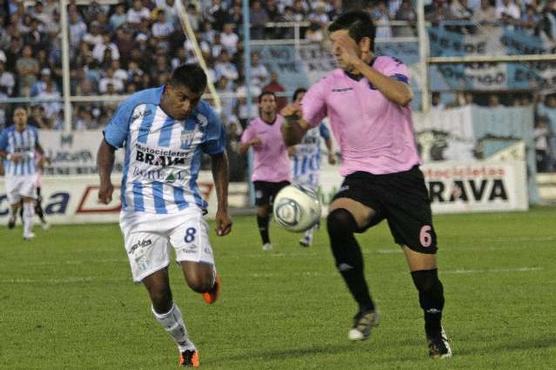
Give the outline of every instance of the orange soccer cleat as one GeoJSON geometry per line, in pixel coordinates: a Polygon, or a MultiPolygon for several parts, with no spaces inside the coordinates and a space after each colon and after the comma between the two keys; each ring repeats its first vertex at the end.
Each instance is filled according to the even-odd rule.
{"type": "Polygon", "coordinates": [[[198,368],[200,364],[198,351],[194,350],[187,350],[185,351],[180,353],[179,362],[179,366],[182,367],[189,367],[198,368]]]}
{"type": "Polygon", "coordinates": [[[214,285],[213,286],[210,290],[202,294],[205,303],[209,304],[213,304],[218,298],[220,294],[221,286],[221,280],[220,275],[216,272],[214,285]]]}

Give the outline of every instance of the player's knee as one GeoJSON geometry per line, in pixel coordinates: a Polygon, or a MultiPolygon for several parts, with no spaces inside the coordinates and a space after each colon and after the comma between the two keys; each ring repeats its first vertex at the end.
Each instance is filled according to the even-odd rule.
{"type": "Polygon", "coordinates": [[[204,273],[197,273],[195,274],[191,274],[187,276],[187,283],[190,288],[194,291],[199,293],[203,293],[208,291],[212,288],[213,280],[212,274],[204,273]]]}
{"type": "Polygon", "coordinates": [[[426,293],[441,293],[443,289],[442,285],[438,277],[437,269],[432,269],[430,270],[425,270],[415,271],[411,272],[411,273],[415,287],[421,292],[426,293]]]}
{"type": "Polygon", "coordinates": [[[347,210],[342,208],[338,208],[329,213],[327,220],[327,226],[328,232],[330,236],[335,236],[348,234],[352,234],[356,230],[357,226],[356,222],[352,214],[347,210]]]}

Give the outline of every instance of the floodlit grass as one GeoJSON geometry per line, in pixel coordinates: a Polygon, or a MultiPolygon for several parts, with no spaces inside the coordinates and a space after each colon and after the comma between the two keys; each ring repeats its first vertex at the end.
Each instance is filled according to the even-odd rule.
{"type": "MultiPolygon", "coordinates": [[[[213,247],[223,282],[222,299],[212,306],[205,305],[200,296],[186,288],[180,271],[172,263],[171,276],[175,299],[185,316],[191,336],[200,351],[202,369],[380,369],[433,368],[490,369],[549,369],[556,365],[556,209],[535,209],[526,213],[456,215],[439,215],[435,220],[441,248],[439,258],[446,297],[445,327],[452,341],[454,356],[451,360],[433,361],[428,359],[417,296],[402,255],[383,224],[358,237],[364,251],[368,281],[381,311],[381,324],[367,342],[351,343],[346,339],[355,307],[334,267],[325,230],[320,230],[312,247],[305,249],[297,246],[299,235],[287,233],[274,224],[270,228],[275,251],[262,252],[254,217],[235,217],[233,234],[224,238],[213,237],[213,247]]],[[[118,225],[55,226],[47,232],[36,230],[37,238],[29,243],[21,239],[21,229],[0,231],[0,369],[171,369],[177,366],[177,352],[173,343],[151,316],[147,295],[143,287],[132,283],[118,225]]]]}

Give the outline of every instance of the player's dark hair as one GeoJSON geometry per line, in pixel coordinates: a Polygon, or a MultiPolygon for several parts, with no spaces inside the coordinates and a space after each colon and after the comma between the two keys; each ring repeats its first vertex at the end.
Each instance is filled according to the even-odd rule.
{"type": "Polygon", "coordinates": [[[276,100],[276,96],[274,92],[268,91],[263,91],[258,97],[258,103],[261,103],[263,97],[269,95],[269,96],[273,96],[276,100]]]}
{"type": "Polygon", "coordinates": [[[376,31],[376,28],[369,13],[361,10],[354,10],[343,13],[328,26],[328,32],[331,33],[340,30],[348,30],[349,36],[355,40],[358,44],[365,36],[371,39],[371,48],[374,49],[374,43],[376,31]]]}
{"type": "Polygon", "coordinates": [[[292,101],[295,101],[297,98],[299,94],[307,92],[307,89],[303,88],[297,88],[294,92],[292,97],[292,101]]]}
{"type": "Polygon", "coordinates": [[[197,64],[184,64],[179,66],[173,71],[169,81],[170,84],[174,86],[183,86],[189,88],[192,92],[197,93],[201,93],[205,91],[207,84],[207,77],[203,69],[197,64]]]}

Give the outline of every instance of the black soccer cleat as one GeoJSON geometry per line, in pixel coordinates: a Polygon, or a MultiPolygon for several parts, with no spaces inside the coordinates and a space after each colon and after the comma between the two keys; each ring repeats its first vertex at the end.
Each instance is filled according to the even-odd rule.
{"type": "Polygon", "coordinates": [[[352,328],[348,334],[349,339],[353,341],[360,341],[368,339],[372,328],[378,326],[379,322],[379,314],[375,311],[359,311],[354,317],[354,323],[352,328]]]}
{"type": "Polygon", "coordinates": [[[427,337],[428,346],[429,350],[429,357],[436,359],[451,358],[452,354],[451,348],[446,334],[442,328],[440,335],[432,337],[427,337]]]}
{"type": "Polygon", "coordinates": [[[8,221],[8,226],[7,224],[8,229],[13,229],[15,227],[16,221],[16,217],[10,217],[8,221]]]}

